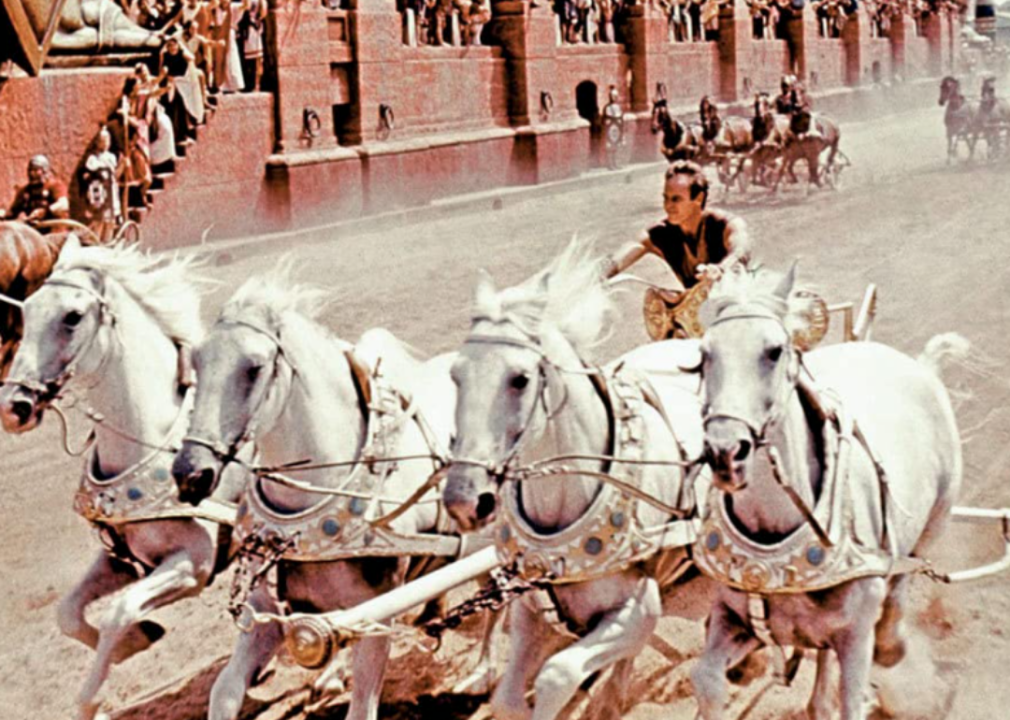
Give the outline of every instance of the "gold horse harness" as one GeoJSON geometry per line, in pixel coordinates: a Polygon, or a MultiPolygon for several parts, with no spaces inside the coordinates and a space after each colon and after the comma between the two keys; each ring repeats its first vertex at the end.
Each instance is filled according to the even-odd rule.
{"type": "Polygon", "coordinates": [[[193,392],[187,387],[176,418],[161,445],[136,464],[111,478],[95,476],[99,466],[98,447],[94,444],[85,456],[80,483],[74,499],[74,511],[95,527],[103,544],[113,557],[133,565],[144,565],[133,556],[119,531],[123,525],[164,520],[201,519],[219,523],[217,570],[221,567],[222,544],[227,545],[236,516],[235,505],[210,498],[195,507],[179,501],[177,487],[172,477],[171,468],[175,453],[174,446],[187,429],[193,402],[193,392]]]}
{"type": "MultiPolygon", "coordinates": [[[[781,682],[788,684],[798,664],[799,655],[795,656],[788,673],[782,647],[773,637],[768,620],[768,595],[806,593],[832,588],[860,578],[929,572],[929,562],[915,557],[899,557],[890,532],[890,508],[893,504],[883,469],[856,425],[833,392],[817,389],[802,379],[797,386],[800,396],[815,412],[822,423],[823,483],[820,496],[806,521],[782,541],[768,544],[756,542],[745,535],[731,516],[727,504],[729,494],[711,485],[699,538],[693,549],[693,560],[705,574],[726,586],[747,593],[749,621],[755,635],[765,646],[778,649],[776,674],[781,682]],[[876,469],[880,485],[883,538],[886,549],[867,546],[856,537],[852,490],[849,478],[853,440],[862,446],[876,469]]],[[[772,455],[773,471],[779,473],[772,455]]]]}
{"type": "MultiPolygon", "coordinates": [[[[685,472],[675,518],[661,525],[647,526],[638,513],[644,502],[605,479],[586,512],[575,522],[558,532],[544,533],[537,530],[524,516],[518,482],[507,482],[502,488],[501,509],[494,528],[494,536],[499,558],[503,564],[515,564],[525,578],[541,578],[553,585],[580,583],[608,576],[649,559],[662,551],[689,547],[696,539],[699,525],[691,482],[692,474],[685,472]]],[[[666,418],[658,396],[643,374],[625,369],[595,376],[611,417],[612,460],[601,474],[621,480],[621,484],[635,488],[640,486],[647,437],[644,411],[650,405],[666,418]]],[[[538,603],[537,611],[553,611],[567,630],[574,630],[553,597],[545,605],[538,603]]],[[[578,469],[557,474],[581,474],[578,469]]],[[[667,422],[671,434],[676,439],[672,426],[667,422]]],[[[683,460],[683,449],[677,442],[683,460]]]]}
{"type": "MultiPolygon", "coordinates": [[[[351,350],[345,353],[357,386],[365,415],[365,436],[359,456],[351,471],[338,487],[318,491],[328,496],[304,511],[289,514],[275,509],[264,494],[264,481],[281,482],[313,492],[311,488],[278,473],[263,473],[253,480],[238,509],[236,538],[241,543],[256,536],[284,544],[283,560],[299,562],[323,562],[372,557],[428,556],[456,557],[469,552],[468,543],[452,534],[448,515],[439,511],[436,530],[432,533],[400,533],[377,521],[384,505],[398,501],[380,496],[386,479],[400,467],[395,460],[382,460],[392,456],[405,422],[415,422],[430,446],[435,442],[430,430],[417,409],[403,393],[392,387],[378,371],[372,371],[351,350]]],[[[432,454],[433,474],[441,469],[436,454],[432,454]]]]}

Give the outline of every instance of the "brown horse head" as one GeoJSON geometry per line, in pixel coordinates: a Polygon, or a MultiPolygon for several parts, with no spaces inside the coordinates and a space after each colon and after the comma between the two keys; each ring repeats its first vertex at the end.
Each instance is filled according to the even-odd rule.
{"type": "Polygon", "coordinates": [[[940,96],[938,102],[941,106],[954,100],[960,96],[960,84],[957,78],[948,75],[943,78],[940,85],[940,96]]]}
{"type": "MultiPolygon", "coordinates": [[[[67,235],[43,235],[27,225],[17,222],[0,222],[0,293],[18,301],[23,301],[42,285],[53,269],[67,235]]],[[[23,332],[23,321],[21,310],[13,305],[0,302],[0,379],[5,378],[23,332]]]]}

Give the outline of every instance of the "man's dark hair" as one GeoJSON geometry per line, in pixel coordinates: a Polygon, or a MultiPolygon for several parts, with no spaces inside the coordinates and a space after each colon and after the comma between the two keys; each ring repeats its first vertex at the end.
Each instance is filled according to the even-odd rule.
{"type": "Polygon", "coordinates": [[[708,181],[701,166],[695,162],[684,160],[679,160],[670,164],[665,174],[665,181],[671,180],[675,177],[681,175],[689,177],[691,181],[689,188],[691,200],[696,199],[699,195],[703,195],[700,203],[703,209],[707,201],[707,197],[709,186],[708,181]]]}

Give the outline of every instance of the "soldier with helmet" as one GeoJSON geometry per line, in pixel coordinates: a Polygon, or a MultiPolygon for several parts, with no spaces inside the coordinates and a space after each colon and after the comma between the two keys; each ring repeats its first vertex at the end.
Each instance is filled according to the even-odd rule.
{"type": "Polygon", "coordinates": [[[0,217],[31,223],[69,218],[69,204],[66,186],[53,176],[50,161],[45,155],[40,154],[31,158],[27,167],[28,182],[18,190],[9,211],[4,215],[0,210],[0,217]]]}

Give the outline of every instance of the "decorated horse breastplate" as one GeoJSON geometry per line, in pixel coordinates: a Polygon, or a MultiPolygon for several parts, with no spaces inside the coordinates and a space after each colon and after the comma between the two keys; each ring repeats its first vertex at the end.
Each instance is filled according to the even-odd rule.
{"type": "Polygon", "coordinates": [[[405,412],[403,396],[378,377],[372,377],[365,438],[358,462],[338,489],[310,508],[296,513],[284,513],[273,508],[263,493],[264,477],[255,478],[238,509],[238,521],[234,532],[241,543],[255,533],[291,544],[284,554],[285,559],[302,562],[320,562],[360,557],[409,554],[396,541],[396,536],[389,532],[374,530],[369,522],[378,516],[380,509],[380,495],[387,477],[397,469],[396,462],[383,462],[381,458],[390,456],[396,445],[405,412]]]}
{"type": "Polygon", "coordinates": [[[896,559],[883,550],[867,547],[858,542],[853,529],[853,506],[848,475],[852,442],[852,422],[837,412],[826,420],[824,430],[824,482],[821,495],[814,509],[814,516],[827,535],[831,545],[824,544],[809,523],[804,523],[784,540],[773,544],[758,543],[747,537],[730,516],[727,506],[727,495],[712,484],[701,531],[693,553],[695,562],[704,573],[723,584],[742,591],[763,595],[786,593],[803,593],[831,588],[857,578],[889,575],[895,566],[896,559]]]}
{"type": "Polygon", "coordinates": [[[174,457],[174,445],[186,429],[192,405],[192,393],[188,393],[180,408],[179,414],[161,448],[155,450],[141,462],[114,477],[106,479],[94,477],[98,459],[95,446],[86,456],[80,484],[74,500],[74,511],[90,522],[105,525],[117,525],[151,520],[192,517],[197,515],[192,506],[179,502],[177,487],[172,477],[171,468],[174,457]]]}
{"type": "MultiPolygon", "coordinates": [[[[515,561],[525,577],[546,577],[556,584],[583,582],[611,574],[643,560],[662,549],[689,545],[695,540],[697,527],[694,519],[676,520],[657,527],[646,527],[637,515],[641,503],[605,481],[588,509],[579,520],[556,533],[542,534],[530,525],[522,511],[518,482],[509,482],[502,489],[501,511],[495,524],[494,537],[499,557],[505,565],[515,561]]],[[[646,433],[643,405],[646,401],[641,384],[632,372],[623,372],[605,378],[612,405],[614,445],[612,455],[628,462],[614,461],[607,472],[636,487],[640,485],[642,466],[636,462],[644,458],[646,433]]]]}

